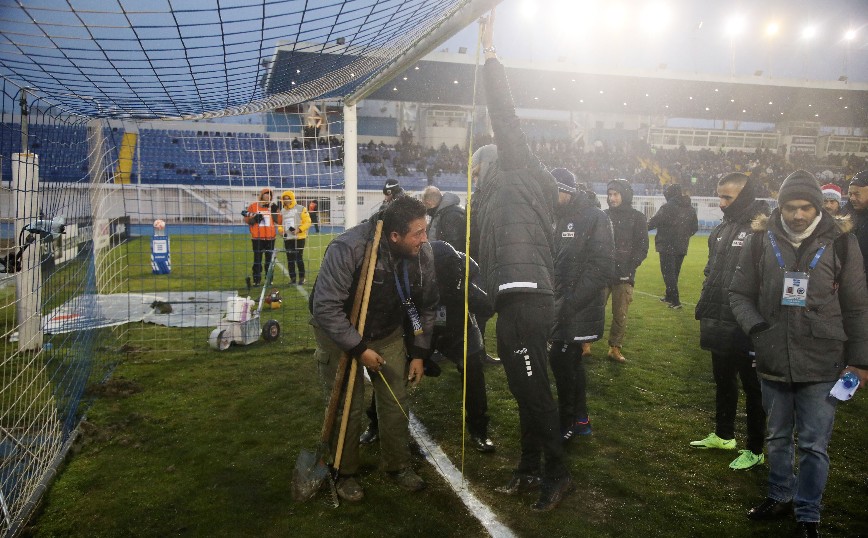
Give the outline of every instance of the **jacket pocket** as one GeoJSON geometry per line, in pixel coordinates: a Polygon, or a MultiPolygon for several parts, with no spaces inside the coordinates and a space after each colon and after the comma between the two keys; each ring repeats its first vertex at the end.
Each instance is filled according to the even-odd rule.
{"type": "Polygon", "coordinates": [[[750,340],[735,322],[725,321],[709,318],[702,318],[700,321],[700,347],[706,350],[724,353],[733,352],[748,352],[751,348],[750,340]]]}
{"type": "Polygon", "coordinates": [[[821,339],[828,339],[832,340],[845,341],[848,339],[841,323],[831,323],[818,320],[811,320],[810,323],[811,332],[812,336],[821,339]]]}

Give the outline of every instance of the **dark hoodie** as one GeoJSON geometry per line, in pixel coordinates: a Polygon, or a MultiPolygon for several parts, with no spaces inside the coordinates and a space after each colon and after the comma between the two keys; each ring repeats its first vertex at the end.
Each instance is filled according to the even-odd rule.
{"type": "Polygon", "coordinates": [[[616,208],[609,208],[604,210],[612,224],[614,234],[615,254],[614,252],[615,268],[613,279],[613,283],[624,282],[634,285],[636,269],[648,255],[649,243],[647,221],[644,214],[632,207],[633,191],[628,181],[623,179],[617,179],[609,182],[607,190],[615,190],[621,194],[622,204],[616,208]]]}
{"type": "Polygon", "coordinates": [[[460,206],[460,199],[455,193],[445,192],[438,206],[433,209],[432,217],[428,227],[428,241],[445,241],[458,251],[463,252],[466,247],[466,214],[464,208],[460,206]]]}
{"type": "Polygon", "coordinates": [[[691,204],[690,198],[682,193],[680,186],[676,184],[671,184],[663,191],[666,201],[648,223],[648,230],[658,229],[655,238],[656,252],[667,255],[686,255],[688,249],[690,237],[698,231],[698,221],[696,213],[691,204]]]}
{"type": "Polygon", "coordinates": [[[765,201],[756,199],[757,190],[753,181],[749,179],[735,200],[723,210],[724,215],[721,223],[713,230],[708,239],[709,258],[704,270],[705,279],[695,311],[695,318],[700,321],[700,346],[704,349],[721,353],[736,352],[747,353],[752,349],[750,340],[738,325],[729,304],[729,285],[748,236],[752,233],[751,222],[760,215],[768,215],[771,210],[765,201]]]}

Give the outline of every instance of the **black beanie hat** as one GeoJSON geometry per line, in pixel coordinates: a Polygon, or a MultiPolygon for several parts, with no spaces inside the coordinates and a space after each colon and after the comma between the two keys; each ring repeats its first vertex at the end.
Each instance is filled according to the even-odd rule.
{"type": "Polygon", "coordinates": [[[383,189],[383,194],[388,196],[389,195],[397,195],[403,192],[403,191],[396,179],[388,179],[385,183],[383,189]]]}
{"type": "Polygon", "coordinates": [[[823,195],[819,184],[814,176],[805,170],[797,170],[789,175],[782,184],[778,196],[778,202],[779,206],[793,200],[805,200],[811,203],[820,212],[823,207],[823,195]]]}
{"type": "Polygon", "coordinates": [[[565,168],[555,168],[550,172],[556,181],[558,190],[562,192],[573,194],[577,193],[577,186],[574,174],[565,168]]]}
{"type": "Polygon", "coordinates": [[[849,185],[860,187],[868,186],[868,170],[863,170],[854,175],[851,179],[849,185]]]}

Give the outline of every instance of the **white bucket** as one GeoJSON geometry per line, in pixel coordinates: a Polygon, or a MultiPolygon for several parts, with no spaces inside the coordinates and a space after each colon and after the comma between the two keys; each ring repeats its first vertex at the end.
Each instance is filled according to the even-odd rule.
{"type": "Polygon", "coordinates": [[[239,297],[231,297],[227,299],[226,321],[240,322],[247,321],[251,316],[251,312],[256,302],[249,298],[239,297]]]}

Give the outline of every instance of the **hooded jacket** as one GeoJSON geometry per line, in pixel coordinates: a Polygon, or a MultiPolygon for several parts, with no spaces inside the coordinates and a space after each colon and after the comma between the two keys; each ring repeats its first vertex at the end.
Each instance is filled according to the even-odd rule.
{"type": "MultiPolygon", "coordinates": [[[[312,317],[311,324],[322,329],[335,344],[352,355],[357,356],[367,349],[366,342],[382,339],[403,325],[406,317],[396,288],[395,275],[396,270],[403,281],[402,260],[392,257],[385,233],[380,242],[363,336],[350,324],[349,317],[359,278],[367,244],[373,239],[376,221],[371,220],[360,224],[346,231],[334,239],[327,248],[309,300],[309,307],[312,317]]],[[[425,358],[429,357],[438,295],[433,254],[430,244],[424,243],[417,259],[406,260],[412,298],[421,319],[423,332],[413,338],[413,343],[408,350],[413,358],[425,358]]]]}
{"type": "Polygon", "coordinates": [[[751,335],[756,355],[758,374],[764,379],[789,383],[834,381],[846,365],[868,368],[868,294],[861,255],[855,237],[849,234],[840,240],[849,243],[841,249],[835,239],[849,231],[849,222],[837,221],[825,211],[820,211],[821,219],[813,233],[796,249],[788,242],[780,221],[780,210],[775,208],[770,217],[761,216],[752,223],[754,232],[742,250],[730,287],[730,304],[735,317],[744,332],[751,335]],[[806,307],[781,306],[784,271],[800,271],[809,273],[806,307]],[[786,268],[781,268],[766,232],[774,233],[786,268]],[[826,246],[814,269],[809,271],[809,264],[823,245],[826,246]],[[751,246],[753,241],[760,241],[760,248],[751,246]],[[754,259],[754,252],[759,252],[759,259],[754,259]]]}
{"type": "Polygon", "coordinates": [[[251,203],[247,208],[247,215],[243,219],[248,226],[252,239],[259,240],[271,240],[275,239],[277,232],[277,225],[282,224],[282,217],[279,211],[278,205],[273,198],[273,190],[266,187],[261,190],[258,201],[251,203]],[[265,201],[262,198],[266,193],[271,194],[271,201],[265,201]],[[256,215],[258,214],[262,215],[262,219],[257,222],[256,215]]]}
{"type": "Polygon", "coordinates": [[[281,195],[281,211],[283,231],[283,237],[286,239],[305,239],[307,236],[307,232],[311,225],[311,218],[307,209],[301,205],[297,204],[294,192],[290,190],[286,190],[281,195]],[[291,227],[296,228],[297,234],[293,235],[289,228],[291,227]],[[283,199],[289,196],[288,202],[283,199]]]}
{"type": "Polygon", "coordinates": [[[615,190],[621,194],[622,202],[617,208],[606,208],[605,212],[612,224],[614,235],[615,250],[614,255],[615,269],[611,283],[625,282],[634,285],[636,270],[647,256],[649,247],[647,220],[644,214],[632,207],[633,191],[629,183],[621,178],[609,182],[607,189],[615,190]]]}
{"type": "Polygon", "coordinates": [[[456,194],[449,192],[444,192],[440,204],[435,209],[427,230],[429,241],[439,240],[447,242],[460,253],[466,249],[466,212],[460,204],[460,198],[456,194]]]}
{"type": "Polygon", "coordinates": [[[700,320],[700,346],[704,349],[722,353],[733,352],[748,353],[752,348],[749,338],[740,328],[729,305],[729,285],[748,236],[752,233],[751,222],[760,215],[768,215],[770,211],[768,204],[762,200],[756,200],[753,182],[748,181],[733,202],[725,209],[722,221],[713,231],[708,238],[709,258],[704,270],[705,279],[695,311],[695,319],[700,320]]]}
{"type": "Polygon", "coordinates": [[[603,211],[595,206],[594,202],[580,190],[568,204],[558,207],[555,236],[557,250],[554,263],[556,320],[551,340],[567,342],[580,341],[592,342],[600,339],[604,331],[605,319],[606,287],[610,280],[614,256],[614,241],[611,223],[603,211]]]}
{"type": "Polygon", "coordinates": [[[479,262],[486,291],[495,305],[499,305],[503,295],[522,293],[553,295],[553,248],[554,207],[558,196],[555,181],[531,151],[516,115],[503,65],[496,59],[488,59],[482,69],[488,108],[496,145],[483,146],[474,154],[472,166],[481,166],[474,200],[479,203],[474,219],[478,219],[479,262]]]}
{"type": "Polygon", "coordinates": [[[691,205],[690,198],[682,193],[680,186],[674,184],[667,187],[664,192],[666,201],[648,223],[648,230],[658,229],[655,238],[655,248],[658,253],[666,255],[686,255],[689,245],[690,237],[698,231],[698,221],[696,212],[691,205]]]}

